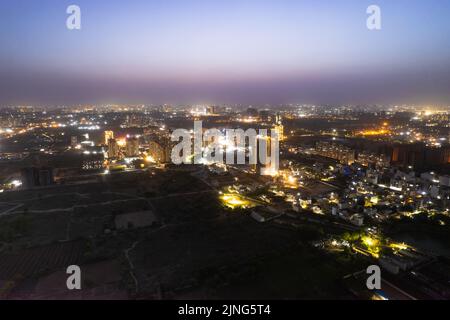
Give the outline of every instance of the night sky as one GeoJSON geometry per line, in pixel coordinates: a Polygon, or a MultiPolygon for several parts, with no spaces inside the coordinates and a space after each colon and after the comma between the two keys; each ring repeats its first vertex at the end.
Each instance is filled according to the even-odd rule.
{"type": "Polygon", "coordinates": [[[374,103],[450,104],[450,0],[444,0],[225,0],[122,0],[38,0],[0,0],[0,105],[17,104],[34,105],[38,104],[63,105],[86,103],[142,103],[149,104],[172,103],[232,103],[255,104],[302,103],[353,104],[374,103]],[[371,4],[380,5],[382,12],[382,31],[369,31],[366,27],[366,8],[371,4]],[[80,5],[82,14],[82,31],[71,31],[66,28],[66,7],[71,4],[80,5]]]}

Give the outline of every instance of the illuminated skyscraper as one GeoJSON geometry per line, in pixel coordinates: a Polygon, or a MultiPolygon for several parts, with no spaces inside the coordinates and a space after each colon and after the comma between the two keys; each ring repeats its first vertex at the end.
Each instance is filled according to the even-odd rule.
{"type": "Polygon", "coordinates": [[[112,139],[114,139],[114,132],[112,131],[105,131],[104,133],[105,141],[105,145],[108,145],[109,144],[109,140],[112,139]]]}
{"type": "Polygon", "coordinates": [[[120,154],[120,150],[119,145],[118,145],[116,140],[114,139],[109,139],[108,144],[108,150],[107,154],[109,159],[113,159],[118,158],[120,154]]]}
{"type": "Polygon", "coordinates": [[[273,129],[277,132],[279,141],[283,141],[285,140],[284,131],[284,127],[282,123],[281,117],[278,113],[276,116],[276,120],[275,125],[273,129]]]}
{"type": "MultiPolygon", "coordinates": [[[[259,135],[257,143],[258,157],[258,163],[256,167],[257,172],[264,175],[274,176],[278,174],[279,152],[279,148],[278,144],[279,140],[278,137],[269,135],[259,135]]],[[[276,130],[274,133],[273,129],[271,133],[276,135],[276,130]]]]}
{"type": "Polygon", "coordinates": [[[149,143],[148,154],[155,162],[160,163],[165,163],[170,161],[170,155],[171,149],[170,151],[170,146],[166,144],[161,144],[153,141],[149,143]]]}

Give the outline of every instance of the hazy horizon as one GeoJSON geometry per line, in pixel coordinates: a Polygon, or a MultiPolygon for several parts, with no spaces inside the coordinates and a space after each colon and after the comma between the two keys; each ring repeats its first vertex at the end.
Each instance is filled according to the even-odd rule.
{"type": "Polygon", "coordinates": [[[0,105],[62,105],[119,103],[142,104],[281,104],[295,103],[316,104],[381,104],[450,105],[450,69],[450,22],[446,17],[450,3],[437,0],[360,1],[354,0],[330,1],[294,0],[268,1],[207,1],[201,0],[143,1],[87,1],[45,0],[37,2],[4,0],[0,7],[0,105]],[[373,3],[379,5],[382,11],[382,31],[369,31],[366,27],[366,8],[373,3]],[[69,4],[79,4],[82,14],[82,30],[66,29],[66,9],[69,4]]]}

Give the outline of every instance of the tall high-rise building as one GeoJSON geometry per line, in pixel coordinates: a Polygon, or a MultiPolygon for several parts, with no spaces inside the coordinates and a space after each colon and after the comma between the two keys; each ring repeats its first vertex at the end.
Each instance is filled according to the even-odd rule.
{"type": "Polygon", "coordinates": [[[105,145],[108,145],[110,139],[114,139],[114,132],[112,131],[105,131],[104,134],[105,141],[105,145]]]}
{"type": "Polygon", "coordinates": [[[265,136],[259,136],[257,143],[257,152],[258,150],[256,170],[262,175],[274,176],[278,174],[278,167],[279,157],[278,142],[269,135],[265,136]]]}
{"type": "Polygon", "coordinates": [[[285,141],[284,128],[281,117],[278,113],[276,116],[276,118],[275,125],[273,129],[277,132],[279,141],[285,141]]]}
{"type": "Polygon", "coordinates": [[[407,166],[414,166],[415,168],[419,168],[428,166],[433,165],[442,165],[450,163],[450,146],[443,146],[440,148],[427,147],[424,143],[420,143],[408,144],[399,144],[394,146],[392,152],[391,158],[391,162],[396,165],[407,166]]]}
{"type": "Polygon", "coordinates": [[[317,154],[326,157],[338,160],[343,164],[350,165],[355,162],[356,154],[355,150],[352,149],[340,144],[326,141],[317,142],[315,150],[317,154]]]}
{"type": "Polygon", "coordinates": [[[126,156],[129,157],[135,157],[139,155],[139,139],[135,137],[130,137],[132,138],[128,138],[126,142],[126,156]]]}
{"type": "Polygon", "coordinates": [[[284,131],[284,127],[281,123],[280,125],[275,125],[273,129],[277,134],[278,138],[279,141],[283,141],[285,140],[284,131]]]}
{"type": "Polygon", "coordinates": [[[114,139],[109,139],[108,144],[108,150],[107,154],[109,159],[111,159],[118,158],[120,154],[120,149],[118,144],[116,140],[114,139]]]}
{"type": "Polygon", "coordinates": [[[168,148],[166,146],[154,141],[149,142],[148,154],[152,160],[158,163],[165,163],[170,161],[170,153],[166,152],[168,148]]]}

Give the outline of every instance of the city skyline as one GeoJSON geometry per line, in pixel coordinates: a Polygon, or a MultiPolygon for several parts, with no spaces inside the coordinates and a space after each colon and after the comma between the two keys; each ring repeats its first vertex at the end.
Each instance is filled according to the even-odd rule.
{"type": "Polygon", "coordinates": [[[0,109],[0,283],[9,283],[0,290],[0,299],[51,300],[180,300],[190,297],[202,300],[289,300],[441,300],[450,298],[450,211],[450,159],[449,110],[418,109],[406,106],[385,109],[376,107],[281,106],[278,111],[255,107],[233,108],[222,106],[115,106],[46,108],[29,106],[0,109]]]}
{"type": "Polygon", "coordinates": [[[445,14],[450,5],[441,1],[375,1],[382,11],[382,30],[372,32],[366,28],[367,8],[373,1],[315,2],[311,1],[228,1],[224,3],[201,1],[134,1],[125,7],[118,1],[99,2],[77,1],[82,13],[82,30],[70,30],[65,27],[66,9],[73,2],[48,0],[37,3],[10,1],[2,3],[0,30],[2,49],[0,53],[0,105],[28,104],[61,105],[92,103],[198,104],[280,104],[284,103],[359,104],[392,103],[449,105],[450,80],[449,43],[446,38],[450,30],[445,14]]]}

